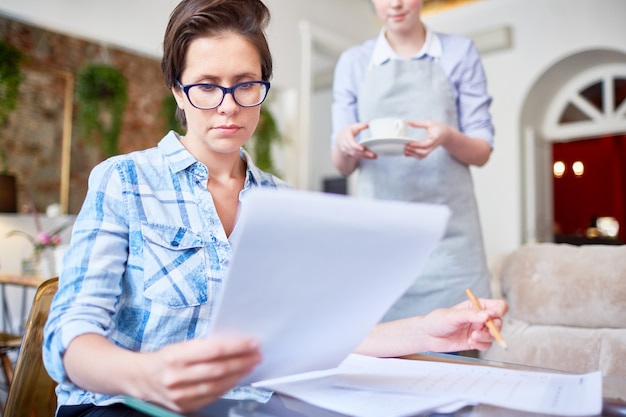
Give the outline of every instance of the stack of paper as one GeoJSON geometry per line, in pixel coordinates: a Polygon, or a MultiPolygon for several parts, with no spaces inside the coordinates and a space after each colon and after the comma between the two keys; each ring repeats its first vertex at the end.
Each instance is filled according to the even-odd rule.
{"type": "Polygon", "coordinates": [[[258,189],[248,193],[233,236],[234,256],[211,332],[211,336],[240,335],[256,337],[260,342],[264,361],[241,383],[272,389],[327,409],[356,417],[407,416],[445,406],[472,403],[484,403],[521,410],[559,415],[575,416],[597,414],[601,408],[601,377],[599,373],[572,375],[518,371],[493,367],[395,359],[380,359],[350,355],[393,303],[416,279],[430,254],[443,235],[450,211],[442,206],[375,200],[301,191],[258,189]],[[298,374],[283,380],[279,377],[298,374]]]}
{"type": "Polygon", "coordinates": [[[581,375],[527,371],[480,365],[444,363],[417,360],[372,358],[358,355],[350,355],[338,368],[326,371],[309,373],[260,382],[253,385],[271,389],[326,409],[356,417],[397,416],[409,416],[453,404],[457,406],[470,403],[480,403],[518,410],[552,415],[573,416],[599,415],[602,407],[602,384],[600,372],[581,375]]]}

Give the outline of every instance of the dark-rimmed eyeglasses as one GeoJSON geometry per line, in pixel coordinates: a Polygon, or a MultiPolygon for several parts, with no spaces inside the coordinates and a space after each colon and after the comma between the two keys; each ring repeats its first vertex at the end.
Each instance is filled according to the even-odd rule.
{"type": "Polygon", "coordinates": [[[177,81],[178,86],[183,90],[192,106],[202,110],[208,110],[213,109],[221,105],[226,94],[230,93],[237,104],[242,107],[254,107],[260,105],[267,97],[270,87],[270,83],[265,81],[249,81],[236,84],[231,87],[224,87],[216,84],[202,83],[184,85],[179,81],[177,81]]]}

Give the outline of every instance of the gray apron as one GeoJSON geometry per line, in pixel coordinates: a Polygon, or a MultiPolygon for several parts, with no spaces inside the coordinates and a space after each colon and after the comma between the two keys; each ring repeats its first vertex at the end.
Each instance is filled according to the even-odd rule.
{"type": "MultiPolygon", "coordinates": [[[[379,156],[377,160],[361,160],[357,180],[357,192],[359,196],[379,199],[442,204],[449,207],[452,214],[444,237],[429,259],[422,273],[411,287],[392,307],[384,317],[383,321],[424,314],[436,308],[451,306],[466,299],[465,288],[470,288],[479,297],[490,297],[489,278],[470,168],[454,158],[441,146],[423,160],[402,156],[379,156]]],[[[436,120],[458,128],[457,110],[454,97],[448,80],[438,62],[419,60],[392,60],[380,66],[371,66],[366,74],[359,98],[359,120],[366,121],[380,117],[398,117],[408,120],[436,120]]],[[[425,129],[409,128],[408,136],[423,139],[426,135],[425,129]]],[[[387,279],[393,279],[392,271],[387,279]]]]}

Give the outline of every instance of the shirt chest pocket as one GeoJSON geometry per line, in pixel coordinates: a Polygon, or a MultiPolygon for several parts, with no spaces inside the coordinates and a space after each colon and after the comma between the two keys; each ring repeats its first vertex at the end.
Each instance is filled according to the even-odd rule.
{"type": "Polygon", "coordinates": [[[144,272],[144,294],[148,299],[172,308],[180,308],[196,306],[207,303],[208,299],[208,288],[207,273],[204,258],[204,246],[202,238],[196,233],[187,228],[145,223],[141,227],[143,242],[144,272]]]}

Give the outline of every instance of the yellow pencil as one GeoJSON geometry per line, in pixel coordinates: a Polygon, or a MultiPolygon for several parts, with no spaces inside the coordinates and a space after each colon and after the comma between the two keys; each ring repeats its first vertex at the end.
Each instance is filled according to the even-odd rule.
{"type": "MultiPolygon", "coordinates": [[[[496,340],[500,346],[506,350],[509,349],[505,341],[500,333],[490,318],[486,321],[486,325],[489,330],[491,334],[496,340]]],[[[468,287],[465,291],[469,299],[470,299],[477,309],[482,311],[483,309],[477,298],[468,287]]]]}

